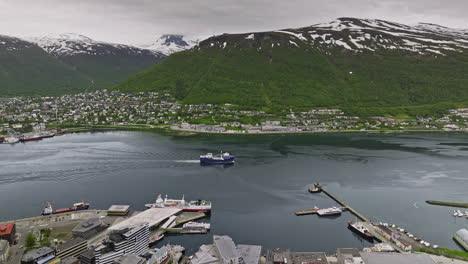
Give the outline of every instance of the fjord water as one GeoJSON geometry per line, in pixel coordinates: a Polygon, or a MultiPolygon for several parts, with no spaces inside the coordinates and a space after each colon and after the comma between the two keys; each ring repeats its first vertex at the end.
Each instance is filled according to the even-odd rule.
{"type": "Polygon", "coordinates": [[[71,134],[24,144],[0,145],[0,220],[5,220],[39,215],[45,201],[50,201],[57,209],[82,200],[90,202],[93,208],[106,209],[112,204],[130,204],[134,210],[144,210],[144,204],[155,201],[157,193],[168,194],[170,198],[205,199],[213,201],[213,212],[209,220],[212,224],[211,234],[175,236],[164,239],[163,243],[172,242],[182,244],[191,252],[202,244],[210,242],[212,234],[229,235],[238,243],[259,244],[267,248],[283,247],[298,251],[322,251],[333,253],[337,247],[355,247],[360,249],[371,245],[347,229],[346,222],[356,218],[346,211],[341,217],[323,218],[313,215],[297,217],[293,212],[314,207],[329,207],[337,204],[322,194],[310,194],[305,190],[318,180],[330,191],[373,220],[397,224],[427,241],[449,248],[459,248],[451,238],[459,228],[467,228],[468,220],[451,216],[452,208],[427,205],[425,199],[468,202],[468,134],[401,134],[383,135],[349,134],[277,135],[247,136],[205,135],[186,137],[167,136],[154,133],[113,131],[71,134]],[[200,166],[196,160],[199,154],[221,150],[236,154],[238,162],[233,166],[200,166]]]}

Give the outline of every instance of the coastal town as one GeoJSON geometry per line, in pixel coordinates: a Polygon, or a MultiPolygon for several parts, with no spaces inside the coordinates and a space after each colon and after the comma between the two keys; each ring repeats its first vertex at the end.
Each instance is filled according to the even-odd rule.
{"type": "MultiPolygon", "coordinates": [[[[4,222],[0,222],[0,263],[43,264],[183,264],[298,264],[308,263],[329,264],[347,264],[351,263],[368,264],[396,263],[403,264],[428,264],[465,263],[466,258],[416,237],[414,234],[394,224],[371,221],[324,189],[318,183],[308,191],[314,194],[322,192],[343,207],[343,213],[338,207],[319,209],[315,212],[320,217],[326,218],[331,215],[353,214],[362,220],[347,223],[349,231],[371,243],[372,247],[354,248],[337,248],[336,253],[311,251],[295,252],[285,248],[265,248],[261,245],[253,244],[238,244],[228,235],[212,235],[212,243],[202,245],[197,249],[191,249],[189,254],[184,246],[165,242],[165,238],[172,236],[204,234],[211,233],[211,223],[207,222],[212,210],[212,201],[196,200],[188,202],[183,198],[180,200],[159,196],[154,203],[146,204],[146,211],[133,210],[130,205],[119,204],[110,206],[107,210],[90,209],[90,203],[80,202],[70,207],[53,210],[51,203],[47,203],[41,215],[4,222]],[[338,214],[330,210],[339,210],[338,214]]],[[[468,249],[468,230],[462,228],[453,237],[462,246],[468,249]]]]}
{"type": "Polygon", "coordinates": [[[443,116],[431,117],[401,118],[401,119],[379,116],[364,118],[348,115],[340,109],[330,109],[324,108],[310,109],[306,111],[282,110],[275,114],[257,110],[246,110],[231,104],[218,105],[210,104],[181,104],[171,94],[151,92],[132,94],[126,94],[115,91],[99,90],[99,91],[54,97],[36,97],[5,99],[0,100],[0,134],[3,140],[9,137],[17,137],[26,133],[31,133],[54,129],[83,127],[92,128],[163,128],[179,131],[205,133],[239,133],[250,134],[273,133],[294,133],[348,131],[420,131],[424,130],[459,131],[468,131],[468,108],[451,109],[443,116]]]}

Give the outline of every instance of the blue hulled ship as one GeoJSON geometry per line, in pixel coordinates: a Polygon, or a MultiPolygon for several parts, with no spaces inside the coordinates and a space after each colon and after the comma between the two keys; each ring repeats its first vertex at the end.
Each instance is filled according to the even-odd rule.
{"type": "Polygon", "coordinates": [[[212,153],[208,153],[205,155],[200,155],[200,163],[203,164],[233,164],[235,161],[235,157],[230,155],[228,152],[223,153],[221,152],[220,154],[214,155],[212,153]]]}

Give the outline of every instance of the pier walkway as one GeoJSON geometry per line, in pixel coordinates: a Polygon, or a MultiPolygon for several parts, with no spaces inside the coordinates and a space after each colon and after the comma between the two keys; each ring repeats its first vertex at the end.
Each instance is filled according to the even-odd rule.
{"type": "Polygon", "coordinates": [[[322,192],[324,193],[333,200],[348,210],[362,221],[366,222],[370,222],[370,220],[368,219],[363,215],[358,212],[354,209],[350,207],[350,206],[339,199],[324,189],[322,187],[322,192]]]}

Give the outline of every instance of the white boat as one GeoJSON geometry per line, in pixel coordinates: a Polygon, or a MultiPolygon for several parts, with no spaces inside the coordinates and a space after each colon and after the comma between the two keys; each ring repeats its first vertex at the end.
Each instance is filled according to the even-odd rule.
{"type": "Polygon", "coordinates": [[[14,144],[20,142],[19,138],[15,137],[7,137],[4,139],[4,143],[7,144],[14,144]]]}
{"type": "Polygon", "coordinates": [[[319,209],[317,212],[318,215],[321,216],[339,215],[343,212],[342,211],[340,208],[336,207],[333,207],[329,208],[319,209]]]}
{"type": "Polygon", "coordinates": [[[148,208],[158,208],[173,207],[183,209],[181,210],[186,211],[203,212],[210,213],[212,208],[211,203],[210,201],[200,200],[196,200],[188,202],[185,201],[184,196],[183,196],[181,200],[173,199],[168,199],[167,195],[163,200],[160,194],[159,194],[155,202],[155,203],[144,205],[148,208]]]}
{"type": "Polygon", "coordinates": [[[196,222],[188,222],[183,225],[183,229],[200,229],[200,228],[209,230],[210,228],[210,223],[196,222]]]}

